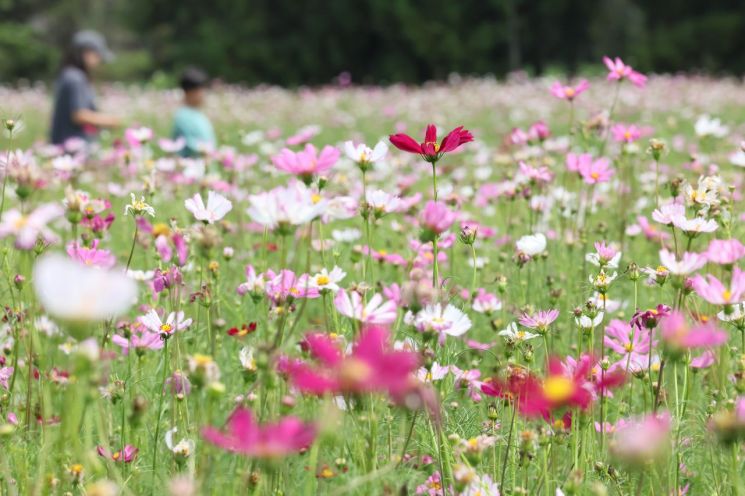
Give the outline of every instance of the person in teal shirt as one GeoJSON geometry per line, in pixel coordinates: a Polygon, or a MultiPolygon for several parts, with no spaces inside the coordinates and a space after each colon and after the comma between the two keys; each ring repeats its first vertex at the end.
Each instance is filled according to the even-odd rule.
{"type": "Polygon", "coordinates": [[[181,151],[182,156],[194,156],[200,154],[205,147],[211,148],[217,145],[213,127],[209,119],[200,109],[204,103],[206,90],[209,82],[208,76],[202,71],[196,68],[190,67],[185,70],[179,82],[184,94],[183,104],[174,115],[173,130],[173,139],[184,139],[185,145],[181,151]]]}

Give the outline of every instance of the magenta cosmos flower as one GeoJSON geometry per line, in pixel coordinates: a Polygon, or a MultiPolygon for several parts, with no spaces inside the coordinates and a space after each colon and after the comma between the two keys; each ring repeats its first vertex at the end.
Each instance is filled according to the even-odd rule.
{"type": "Polygon", "coordinates": [[[105,458],[110,459],[115,462],[121,462],[128,463],[132,462],[135,458],[139,450],[131,445],[127,444],[120,450],[112,453],[108,450],[102,446],[97,446],[97,452],[101,457],[105,458]]]}
{"type": "Polygon", "coordinates": [[[311,144],[307,144],[303,151],[295,152],[285,148],[277,155],[272,157],[272,161],[277,169],[300,177],[304,182],[309,183],[315,175],[319,175],[324,174],[331,170],[338,160],[340,156],[340,151],[334,147],[327,145],[318,153],[317,149],[311,144]]]}
{"type": "Polygon", "coordinates": [[[438,235],[447,230],[452,225],[456,218],[456,213],[450,210],[445,203],[438,201],[433,201],[429,200],[426,204],[422,213],[421,222],[423,227],[432,233],[438,235]]]}
{"type": "Polygon", "coordinates": [[[444,154],[452,151],[464,144],[473,141],[473,136],[470,131],[466,130],[461,126],[454,129],[444,137],[440,143],[437,142],[437,131],[435,125],[429,124],[426,129],[424,142],[419,143],[411,137],[405,134],[400,133],[389,136],[390,142],[398,149],[411,153],[419,154],[425,161],[433,163],[439,160],[444,154]]]}
{"type": "Polygon", "coordinates": [[[734,266],[730,287],[726,287],[718,278],[711,274],[707,274],[705,278],[699,274],[692,278],[692,285],[695,292],[702,298],[708,302],[715,305],[727,305],[740,302],[745,294],[745,272],[734,266]]]}
{"type": "Polygon", "coordinates": [[[306,423],[295,417],[289,416],[282,419],[275,423],[269,423],[262,425],[257,424],[251,411],[245,408],[239,407],[231,415],[226,424],[226,429],[222,431],[210,426],[203,428],[202,433],[205,440],[225,450],[252,457],[263,458],[279,458],[305,449],[312,443],[316,436],[316,427],[312,424],[306,423]]]}
{"type": "Polygon", "coordinates": [[[606,56],[603,57],[603,61],[609,71],[607,76],[607,80],[612,81],[621,81],[627,78],[631,83],[640,88],[644,87],[648,77],[634,70],[631,66],[627,65],[617,56],[614,60],[606,56]]]}
{"type": "Polygon", "coordinates": [[[568,85],[564,85],[558,81],[555,82],[551,85],[550,90],[551,94],[557,98],[572,101],[579,95],[588,89],[590,85],[588,81],[582,78],[575,86],[568,85]]]}
{"type": "Polygon", "coordinates": [[[415,387],[416,381],[413,375],[418,366],[418,355],[408,351],[396,351],[391,347],[388,329],[378,326],[364,328],[349,354],[345,356],[337,344],[329,335],[318,333],[307,334],[304,342],[311,355],[318,361],[316,366],[299,360],[289,361],[286,366],[286,371],[293,386],[306,393],[321,395],[326,393],[341,394],[354,394],[374,392],[386,392],[398,400],[415,387]]]}

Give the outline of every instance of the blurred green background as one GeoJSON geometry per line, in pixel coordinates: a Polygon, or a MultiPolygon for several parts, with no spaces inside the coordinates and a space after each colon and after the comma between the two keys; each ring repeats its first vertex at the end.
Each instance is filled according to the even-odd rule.
{"type": "Polygon", "coordinates": [[[212,75],[229,82],[279,84],[289,86],[322,84],[338,80],[369,84],[446,79],[451,73],[500,76],[519,69],[535,75],[558,71],[583,72],[590,63],[598,70],[599,57],[605,54],[620,55],[641,71],[726,73],[738,75],[745,71],[745,1],[737,0],[359,0],[0,0],[0,82],[51,80],[57,70],[64,49],[74,30],[91,27],[105,33],[119,58],[105,70],[104,78],[125,81],[151,81],[170,85],[170,76],[189,63],[199,65],[212,75]]]}

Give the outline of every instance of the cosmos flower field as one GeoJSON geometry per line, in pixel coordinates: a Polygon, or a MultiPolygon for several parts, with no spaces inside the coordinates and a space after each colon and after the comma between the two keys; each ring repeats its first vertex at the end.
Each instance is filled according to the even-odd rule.
{"type": "Polygon", "coordinates": [[[3,89],[0,217],[2,321],[0,325],[0,490],[1,494],[346,495],[745,495],[745,289],[742,191],[745,167],[745,88],[736,80],[643,75],[616,59],[598,65],[608,73],[588,80],[510,78],[507,82],[461,79],[419,87],[213,88],[207,107],[221,144],[189,159],[179,155],[183,143],[169,139],[168,121],[179,100],[176,93],[121,86],[101,88],[101,107],[119,111],[131,125],[89,146],[73,140],[58,148],[42,143],[49,109],[44,88],[3,89]]]}

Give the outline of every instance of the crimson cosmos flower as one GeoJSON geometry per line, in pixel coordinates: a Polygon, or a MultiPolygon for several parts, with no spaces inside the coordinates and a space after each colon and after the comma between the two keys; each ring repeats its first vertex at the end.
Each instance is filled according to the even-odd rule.
{"type": "Polygon", "coordinates": [[[410,136],[401,133],[392,135],[389,138],[391,143],[397,148],[406,152],[419,154],[426,162],[434,163],[439,160],[443,154],[453,151],[463,144],[473,141],[473,136],[470,131],[466,130],[461,126],[454,129],[444,137],[438,145],[436,126],[430,123],[426,129],[424,142],[420,144],[410,136]]]}

